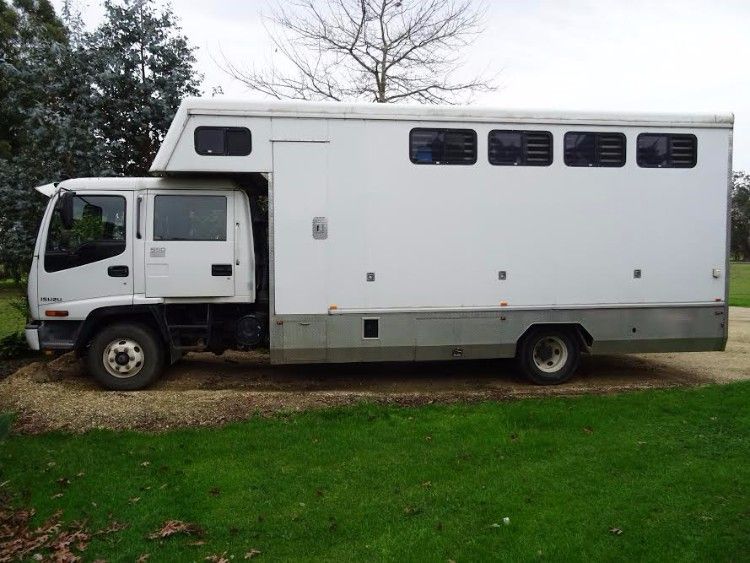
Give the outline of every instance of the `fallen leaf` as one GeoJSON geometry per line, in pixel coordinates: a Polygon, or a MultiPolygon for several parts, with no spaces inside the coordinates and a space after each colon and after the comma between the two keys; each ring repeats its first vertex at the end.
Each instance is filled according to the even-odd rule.
{"type": "Polygon", "coordinates": [[[197,547],[198,546],[202,546],[206,544],[206,542],[202,540],[198,540],[198,541],[189,542],[188,545],[191,546],[197,547]]]}
{"type": "Polygon", "coordinates": [[[150,461],[143,461],[141,464],[141,466],[146,467],[150,465],[150,461]]]}
{"type": "Polygon", "coordinates": [[[56,494],[51,496],[51,499],[56,499],[60,498],[64,496],[63,493],[58,493],[56,494]]]}
{"type": "Polygon", "coordinates": [[[132,497],[127,501],[131,504],[134,504],[138,502],[139,501],[141,497],[132,497]]]}
{"type": "Polygon", "coordinates": [[[609,529],[609,532],[614,535],[622,535],[623,531],[619,528],[615,527],[609,529]]]}
{"type": "Polygon", "coordinates": [[[593,428],[589,426],[585,426],[584,428],[583,426],[583,431],[588,434],[592,434],[593,432],[593,428]]]}
{"type": "Polygon", "coordinates": [[[76,477],[80,478],[84,476],[85,476],[85,472],[81,471],[76,474],[76,477]]]}
{"type": "Polygon", "coordinates": [[[226,556],[226,552],[225,552],[220,555],[210,555],[205,558],[206,561],[209,561],[213,563],[229,563],[229,559],[226,556]]]}
{"type": "Polygon", "coordinates": [[[168,520],[163,523],[161,528],[149,535],[149,539],[162,539],[170,537],[177,534],[195,535],[199,536],[203,534],[203,530],[198,526],[194,524],[185,522],[178,520],[168,520]]]}
{"type": "Polygon", "coordinates": [[[149,553],[145,553],[143,554],[142,554],[137,558],[136,563],[146,563],[148,560],[150,556],[150,554],[149,553]]]}
{"type": "Polygon", "coordinates": [[[250,551],[246,552],[244,558],[247,559],[251,559],[263,553],[259,550],[255,549],[251,549],[250,551]]]}
{"type": "Polygon", "coordinates": [[[105,535],[118,532],[124,530],[129,526],[127,524],[119,522],[113,520],[104,528],[100,529],[96,531],[93,535],[105,535]]]}
{"type": "Polygon", "coordinates": [[[426,481],[422,483],[422,487],[427,488],[431,488],[432,486],[432,485],[431,481],[426,481]]]}

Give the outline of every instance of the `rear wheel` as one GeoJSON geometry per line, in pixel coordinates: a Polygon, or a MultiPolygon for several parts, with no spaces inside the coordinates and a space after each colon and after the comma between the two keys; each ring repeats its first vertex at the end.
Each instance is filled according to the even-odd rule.
{"type": "Polygon", "coordinates": [[[164,367],[164,352],[159,339],[152,329],[140,324],[123,323],[107,327],[95,336],[88,351],[87,364],[89,372],[103,387],[113,390],[138,390],[146,387],[156,380],[164,367]]]}
{"type": "Polygon", "coordinates": [[[523,340],[518,351],[517,359],[521,369],[529,380],[536,384],[543,385],[561,384],[571,378],[578,366],[580,355],[579,345],[573,334],[565,329],[547,328],[542,328],[531,331],[523,340]]]}

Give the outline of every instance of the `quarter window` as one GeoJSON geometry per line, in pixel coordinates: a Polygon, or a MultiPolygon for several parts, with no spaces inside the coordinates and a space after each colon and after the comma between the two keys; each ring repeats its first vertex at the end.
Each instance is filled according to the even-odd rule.
{"type": "Polygon", "coordinates": [[[125,221],[126,203],[122,196],[74,195],[73,202],[72,224],[67,229],[63,222],[61,205],[55,208],[49,227],[45,250],[44,264],[46,272],[56,272],[96,262],[122,254],[126,248],[126,225],[125,221]]]}
{"type": "Polygon", "coordinates": [[[695,166],[697,162],[697,139],[694,135],[678,134],[640,134],[637,139],[637,162],[639,167],[654,168],[690,168],[695,166]]]}
{"type": "Polygon", "coordinates": [[[252,149],[251,134],[250,130],[246,128],[234,127],[199,127],[195,129],[194,138],[195,149],[197,153],[201,155],[218,156],[245,156],[250,154],[252,149]]]}
{"type": "Polygon", "coordinates": [[[564,158],[566,166],[581,167],[623,167],[626,161],[626,138],[624,134],[620,133],[586,132],[567,132],[564,138],[564,158]]]}
{"type": "Polygon", "coordinates": [[[474,164],[477,159],[477,136],[475,130],[465,129],[441,129],[415,128],[410,131],[410,158],[413,163],[418,164],[474,164]]]}
{"type": "Polygon", "coordinates": [[[552,162],[552,136],[550,132],[540,131],[492,130],[488,138],[488,154],[489,162],[494,165],[523,166],[549,166],[552,162]]]}
{"type": "Polygon", "coordinates": [[[155,197],[154,211],[153,240],[158,241],[225,241],[227,237],[227,201],[225,196],[159,195],[155,197]]]}

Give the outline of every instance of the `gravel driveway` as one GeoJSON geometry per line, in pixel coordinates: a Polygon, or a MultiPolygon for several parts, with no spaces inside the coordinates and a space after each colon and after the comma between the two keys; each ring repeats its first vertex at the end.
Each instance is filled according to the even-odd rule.
{"type": "Polygon", "coordinates": [[[269,366],[266,356],[255,353],[229,353],[219,357],[208,354],[191,354],[170,369],[158,384],[144,392],[103,392],[81,373],[80,365],[68,355],[47,364],[37,363],[24,367],[0,383],[0,411],[12,410],[18,414],[15,430],[30,433],[54,429],[77,432],[100,427],[113,428],[164,429],[177,426],[214,425],[268,413],[343,405],[364,401],[409,405],[442,402],[497,400],[539,396],[621,392],[631,390],[731,382],[750,378],[750,308],[730,308],[730,338],[725,352],[583,357],[579,373],[568,384],[552,387],[533,386],[520,379],[511,361],[470,361],[450,363],[416,363],[296,366],[269,366]]]}

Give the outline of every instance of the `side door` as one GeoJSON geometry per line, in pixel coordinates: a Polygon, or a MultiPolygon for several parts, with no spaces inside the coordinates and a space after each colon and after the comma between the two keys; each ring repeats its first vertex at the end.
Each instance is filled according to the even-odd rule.
{"type": "Polygon", "coordinates": [[[235,295],[235,249],[234,192],[226,190],[161,190],[148,192],[146,210],[145,268],[145,285],[146,297],[226,297],[235,295]]]}
{"type": "Polygon", "coordinates": [[[133,243],[131,234],[133,229],[133,191],[121,192],[80,192],[73,197],[72,225],[64,225],[57,199],[40,245],[39,265],[37,271],[39,313],[43,319],[47,308],[58,308],[63,303],[71,319],[83,319],[90,311],[99,307],[133,304],[133,243]]]}

